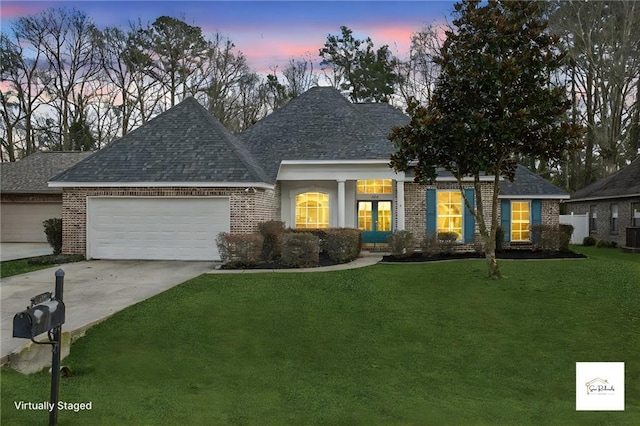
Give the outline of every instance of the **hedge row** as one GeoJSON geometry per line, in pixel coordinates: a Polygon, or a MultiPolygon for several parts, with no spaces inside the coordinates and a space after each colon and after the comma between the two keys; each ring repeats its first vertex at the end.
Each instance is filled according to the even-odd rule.
{"type": "Polygon", "coordinates": [[[269,221],[258,224],[259,233],[249,234],[242,234],[220,233],[216,239],[216,243],[223,262],[237,267],[253,266],[263,261],[267,262],[278,261],[288,266],[295,267],[311,267],[319,265],[320,253],[325,253],[334,263],[346,263],[354,260],[359,256],[362,246],[361,230],[348,228],[310,229],[285,229],[282,221],[269,221]]]}

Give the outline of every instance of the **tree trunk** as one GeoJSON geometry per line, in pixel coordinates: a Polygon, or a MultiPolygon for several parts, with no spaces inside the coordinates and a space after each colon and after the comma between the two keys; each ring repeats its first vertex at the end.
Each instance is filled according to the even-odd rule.
{"type": "Polygon", "coordinates": [[[501,279],[502,275],[499,268],[495,252],[495,248],[493,251],[486,251],[485,256],[487,261],[488,269],[488,274],[489,278],[494,279],[501,279]]]}

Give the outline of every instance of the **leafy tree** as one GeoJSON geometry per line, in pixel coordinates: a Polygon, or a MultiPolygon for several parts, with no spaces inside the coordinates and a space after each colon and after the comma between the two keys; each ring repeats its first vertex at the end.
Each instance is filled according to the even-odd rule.
{"type": "Polygon", "coordinates": [[[72,150],[86,151],[90,151],[94,149],[96,144],[96,141],[89,129],[89,127],[83,118],[81,117],[79,121],[76,121],[71,124],[69,130],[71,144],[72,150]]]}
{"type": "Polygon", "coordinates": [[[411,117],[410,123],[402,128],[395,127],[389,137],[397,149],[390,163],[399,172],[415,167],[417,183],[431,183],[436,179],[438,167],[447,170],[456,178],[464,198],[464,203],[474,216],[484,243],[489,276],[493,278],[501,277],[495,253],[498,212],[499,180],[503,177],[513,181],[519,155],[534,156],[543,160],[564,157],[576,144],[580,129],[567,123],[566,112],[570,105],[563,87],[555,87],[550,80],[550,74],[560,66],[563,55],[558,49],[558,38],[546,33],[546,24],[535,1],[516,2],[493,0],[481,5],[479,0],[465,0],[455,5],[454,29],[446,32],[447,38],[435,62],[442,68],[429,106],[422,106],[412,100],[407,110],[411,117]],[[493,176],[491,212],[484,211],[480,177],[485,174],[493,176]],[[467,199],[463,186],[465,177],[473,179],[475,201],[467,199]],[[485,215],[490,215],[490,220],[485,221],[485,215]]]}
{"type": "Polygon", "coordinates": [[[318,52],[322,58],[321,65],[331,69],[331,76],[327,75],[334,87],[345,91],[349,91],[351,100],[355,102],[367,101],[388,102],[394,91],[394,85],[397,78],[389,48],[385,45],[375,51],[372,39],[360,40],[353,37],[353,31],[345,26],[341,26],[341,35],[329,35],[325,44],[318,52]]]}
{"type": "Polygon", "coordinates": [[[161,84],[168,93],[171,107],[175,105],[189,90],[188,84],[192,75],[196,73],[199,67],[206,59],[209,46],[203,36],[201,27],[191,26],[181,20],[166,16],[161,16],[155,20],[151,26],[140,33],[139,41],[143,50],[154,65],[149,71],[149,75],[161,84]]]}

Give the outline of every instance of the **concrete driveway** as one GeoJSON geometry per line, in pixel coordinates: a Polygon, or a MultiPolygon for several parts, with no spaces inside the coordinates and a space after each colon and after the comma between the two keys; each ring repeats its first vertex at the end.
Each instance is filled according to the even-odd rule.
{"type": "Polygon", "coordinates": [[[0,243],[0,261],[4,261],[13,260],[46,255],[52,254],[53,251],[51,246],[47,243],[4,243],[0,243]]]}
{"type": "Polygon", "coordinates": [[[76,333],[126,307],[146,299],[183,282],[213,269],[213,262],[159,261],[119,261],[98,260],[67,264],[0,280],[1,316],[0,354],[1,364],[6,363],[9,354],[18,351],[31,340],[12,338],[13,316],[28,306],[32,297],[43,292],[55,292],[55,271],[60,268],[65,271],[64,290],[64,300],[66,307],[66,321],[62,328],[63,332],[76,333]]]}

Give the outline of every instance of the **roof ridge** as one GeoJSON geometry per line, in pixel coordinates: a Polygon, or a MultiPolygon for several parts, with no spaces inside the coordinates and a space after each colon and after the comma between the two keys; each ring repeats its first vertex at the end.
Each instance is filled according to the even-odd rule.
{"type": "Polygon", "coordinates": [[[236,136],[231,132],[215,117],[202,105],[193,97],[190,97],[186,99],[192,99],[197,105],[199,111],[206,120],[211,124],[215,126],[217,130],[222,131],[236,154],[242,163],[257,177],[263,182],[270,182],[266,174],[244,143],[236,136]]]}

